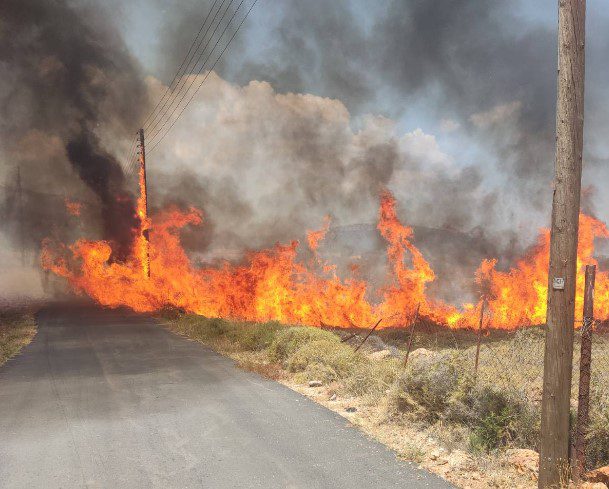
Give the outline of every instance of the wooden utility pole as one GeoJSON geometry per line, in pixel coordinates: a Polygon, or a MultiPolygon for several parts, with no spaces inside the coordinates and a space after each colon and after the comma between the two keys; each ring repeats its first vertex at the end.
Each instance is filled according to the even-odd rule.
{"type": "Polygon", "coordinates": [[[556,122],[556,153],[551,233],[547,317],[541,428],[539,488],[559,487],[568,481],[570,400],[572,375],[573,338],[576,271],[582,164],[584,109],[585,23],[585,0],[559,0],[557,109],[556,122]]]}
{"type": "Polygon", "coordinates": [[[410,334],[405,357],[404,362],[404,366],[407,366],[409,357],[411,350],[413,342],[416,325],[418,321],[420,309],[420,302],[416,308],[414,317],[412,322],[410,334]]]}
{"type": "Polygon", "coordinates": [[[594,289],[596,265],[586,265],[583,313],[583,319],[581,335],[580,375],[579,382],[578,405],[576,435],[573,466],[573,480],[578,484],[581,477],[585,472],[586,468],[586,438],[588,430],[589,418],[590,385],[591,377],[592,343],[592,331],[594,320],[594,289]]]}
{"type": "Polygon", "coordinates": [[[140,220],[140,225],[141,233],[143,238],[142,243],[143,248],[141,257],[143,270],[145,276],[150,277],[149,239],[149,225],[147,199],[146,159],[145,147],[144,128],[139,129],[139,147],[140,145],[139,160],[140,165],[139,172],[139,184],[140,196],[138,200],[138,213],[140,220]]]}

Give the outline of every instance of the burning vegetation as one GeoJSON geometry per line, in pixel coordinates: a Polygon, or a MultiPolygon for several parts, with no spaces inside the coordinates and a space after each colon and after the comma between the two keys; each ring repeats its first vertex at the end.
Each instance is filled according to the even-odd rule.
{"type": "MultiPolygon", "coordinates": [[[[321,230],[308,232],[308,245],[314,258],[308,261],[297,258],[298,241],[248,253],[244,263],[236,265],[225,261],[219,266],[195,267],[181,245],[179,234],[183,227],[203,225],[203,213],[195,207],[185,211],[175,207],[169,207],[146,220],[135,231],[131,252],[125,260],[117,260],[110,241],[81,239],[69,246],[50,239],[43,241],[42,267],[66,279],[74,292],[86,294],[101,304],[110,307],[127,306],[139,312],[151,312],[170,306],[201,315],[252,321],[276,320],[284,323],[348,328],[370,326],[382,318],[381,328],[409,326],[418,306],[420,314],[437,323],[453,328],[477,328],[482,301],[463,304],[460,308],[429,296],[428,285],[436,279],[432,267],[413,242],[413,230],[398,219],[394,196],[388,190],[381,195],[377,227],[386,244],[388,267],[386,284],[377,290],[359,276],[355,266],[349,278],[340,278],[333,264],[325,262],[316,252],[331,224],[328,218],[321,230]],[[151,230],[149,249],[151,275],[147,276],[144,231],[151,230]]],[[[550,234],[543,229],[535,246],[508,271],[496,269],[497,259],[483,260],[476,273],[475,280],[486,302],[492,328],[509,329],[544,323],[545,315],[550,234]]],[[[605,224],[590,216],[581,214],[578,266],[596,263],[593,255],[595,238],[609,238],[609,231],[605,224]]],[[[609,272],[599,272],[596,284],[596,306],[599,319],[609,319],[609,272]]],[[[577,282],[576,311],[582,311],[583,274],[577,282]]]]}

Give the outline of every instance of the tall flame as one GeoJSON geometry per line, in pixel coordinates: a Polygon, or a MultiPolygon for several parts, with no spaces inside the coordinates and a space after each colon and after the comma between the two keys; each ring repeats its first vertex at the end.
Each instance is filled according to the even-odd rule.
{"type": "Polygon", "coordinates": [[[82,203],[78,201],[73,201],[66,197],[64,200],[65,208],[66,206],[66,211],[72,216],[73,216],[77,217],[81,215],[82,207],[82,203]]]}
{"type": "MultiPolygon", "coordinates": [[[[153,272],[149,278],[142,274],[144,232],[135,238],[132,256],[124,263],[111,262],[112,248],[108,242],[80,240],[68,247],[48,239],[43,242],[42,266],[67,280],[74,291],[86,294],[101,304],[112,307],[126,305],[139,312],[151,312],[171,305],[200,315],[256,321],[278,320],[285,323],[343,327],[367,327],[383,317],[381,328],[407,326],[417,306],[423,316],[452,328],[473,328],[477,325],[481,302],[458,307],[429,297],[426,287],[436,279],[433,269],[412,241],[413,230],[399,221],[394,197],[386,190],[381,196],[378,230],[387,243],[388,275],[386,285],[377,291],[370,290],[366,281],[354,277],[340,279],[333,265],[324,263],[316,253],[331,224],[327,217],[322,229],[308,232],[308,244],[316,259],[307,265],[297,258],[299,243],[279,244],[269,249],[248,253],[243,264],[235,265],[225,261],[220,266],[198,268],[193,265],[180,244],[179,230],[185,226],[203,224],[202,212],[194,208],[184,211],[172,206],[149,219],[142,219],[142,230],[154,229],[150,242],[150,264],[153,272]],[[369,297],[379,297],[374,303],[369,297]]],[[[509,329],[543,323],[545,319],[549,246],[549,230],[542,230],[536,245],[508,271],[497,270],[495,259],[483,260],[474,277],[487,301],[491,324],[495,328],[509,329]]],[[[583,213],[580,217],[580,234],[578,254],[578,271],[586,264],[594,264],[594,238],[609,238],[609,229],[601,222],[583,213]]],[[[609,319],[609,272],[599,271],[596,280],[596,308],[598,318],[609,319]]],[[[578,274],[576,308],[581,319],[583,289],[583,274],[578,274]]]]}

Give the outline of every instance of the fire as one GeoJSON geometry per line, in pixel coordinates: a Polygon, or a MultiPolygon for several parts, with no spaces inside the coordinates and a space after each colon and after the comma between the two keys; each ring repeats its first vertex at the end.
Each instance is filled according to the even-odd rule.
{"type": "Polygon", "coordinates": [[[67,212],[71,215],[77,217],[81,215],[82,205],[82,203],[77,201],[73,201],[66,197],[64,200],[64,202],[67,212]]]}
{"type": "Polygon", "coordinates": [[[308,231],[307,235],[307,239],[309,247],[314,253],[318,250],[320,242],[324,239],[329,229],[331,221],[330,216],[326,216],[324,220],[324,226],[319,230],[308,231]]]}
{"type": "MultiPolygon", "coordinates": [[[[370,290],[369,284],[353,275],[345,280],[339,277],[334,266],[320,260],[317,251],[330,226],[329,216],[320,230],[307,232],[307,243],[316,259],[307,264],[298,259],[299,243],[277,244],[272,248],[248,253],[243,263],[238,265],[225,261],[220,266],[199,268],[192,264],[180,243],[179,230],[187,225],[202,226],[203,214],[195,208],[184,211],[172,206],[149,219],[143,213],[141,228],[134,242],[131,257],[123,263],[111,262],[112,248],[108,242],[82,239],[69,246],[48,239],[43,242],[42,266],[66,279],[74,291],[88,295],[101,304],[109,307],[128,306],[138,312],[153,312],[168,305],[206,316],[255,321],[277,320],[285,323],[317,326],[368,327],[383,319],[380,328],[407,326],[418,306],[421,315],[452,328],[477,328],[482,299],[476,304],[464,304],[460,308],[429,297],[426,289],[436,278],[432,267],[412,241],[414,231],[398,219],[395,198],[386,190],[381,196],[378,230],[387,243],[388,268],[386,285],[379,290],[370,290]],[[150,260],[150,278],[144,265],[148,252],[150,260]],[[145,232],[152,230],[148,249],[145,232]]],[[[535,246],[508,271],[499,271],[495,259],[483,260],[474,279],[485,296],[491,327],[507,329],[543,323],[545,318],[549,248],[549,231],[543,229],[535,246]]],[[[609,231],[603,222],[582,214],[580,218],[580,236],[578,254],[578,269],[596,262],[593,256],[595,238],[609,238],[609,231]]],[[[609,272],[597,272],[595,307],[602,319],[609,319],[609,272]]],[[[583,292],[583,274],[579,274],[577,284],[576,309],[581,312],[583,292]]],[[[138,215],[145,207],[145,196],[138,201],[138,215]]]]}

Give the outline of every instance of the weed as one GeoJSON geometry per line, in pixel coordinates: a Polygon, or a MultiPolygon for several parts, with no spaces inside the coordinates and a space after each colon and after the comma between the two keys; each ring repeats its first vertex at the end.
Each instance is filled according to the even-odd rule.
{"type": "Polygon", "coordinates": [[[288,327],[277,332],[277,333],[269,348],[269,357],[271,361],[284,362],[297,350],[302,346],[316,340],[324,340],[340,344],[338,336],[331,332],[311,327],[288,327]]]}
{"type": "Polygon", "coordinates": [[[352,348],[343,344],[335,337],[331,339],[326,338],[318,339],[304,343],[287,358],[286,363],[287,369],[291,372],[303,372],[311,365],[322,365],[328,368],[327,373],[334,372],[334,377],[326,380],[336,380],[347,376],[358,360],[358,356],[354,352],[352,348]]]}
{"type": "Polygon", "coordinates": [[[0,365],[4,364],[7,360],[18,353],[22,347],[28,344],[36,333],[36,326],[34,316],[27,311],[19,310],[14,310],[6,310],[0,312],[0,365]]]}

